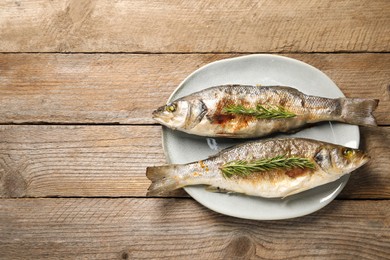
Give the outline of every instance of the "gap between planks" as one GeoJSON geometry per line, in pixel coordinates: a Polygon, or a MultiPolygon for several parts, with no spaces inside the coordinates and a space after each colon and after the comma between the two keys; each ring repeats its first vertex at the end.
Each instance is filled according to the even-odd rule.
{"type": "Polygon", "coordinates": [[[285,55],[300,54],[304,55],[305,54],[338,54],[342,55],[343,54],[389,54],[390,51],[350,51],[344,50],[346,51],[330,51],[332,52],[326,51],[322,52],[318,51],[314,51],[310,52],[306,51],[304,52],[300,51],[292,52],[271,52],[273,51],[265,52],[214,52],[216,51],[210,52],[154,52],[142,51],[136,52],[138,51],[132,52],[107,52],[109,51],[101,52],[22,52],[24,51],[18,52],[0,52],[0,53],[5,55],[10,54],[50,54],[75,55],[79,54],[94,55],[99,54],[97,55],[105,54],[109,55],[116,54],[120,55],[124,54],[131,55],[214,55],[212,54],[219,55],[238,55],[242,54],[243,55],[260,54],[285,55]]]}
{"type": "MultiPolygon", "coordinates": [[[[109,122],[111,123],[78,123],[58,122],[23,122],[21,123],[12,122],[8,123],[0,123],[0,126],[13,126],[11,125],[20,126],[40,125],[61,126],[124,126],[122,127],[131,126],[160,126],[159,124],[147,123],[141,124],[143,123],[133,123],[135,124],[129,123],[121,123],[119,122],[115,123],[109,122]]],[[[390,124],[378,124],[377,127],[386,127],[390,126],[390,124]]]]}
{"type": "MultiPolygon", "coordinates": [[[[112,200],[119,199],[163,199],[161,200],[168,199],[182,199],[186,200],[186,199],[195,201],[191,196],[183,192],[184,196],[127,196],[51,196],[35,197],[29,196],[14,198],[8,198],[0,197],[0,201],[3,200],[15,200],[36,199],[114,199],[112,200]]],[[[390,201],[390,198],[349,198],[337,197],[333,200],[340,201],[390,201]]]]}

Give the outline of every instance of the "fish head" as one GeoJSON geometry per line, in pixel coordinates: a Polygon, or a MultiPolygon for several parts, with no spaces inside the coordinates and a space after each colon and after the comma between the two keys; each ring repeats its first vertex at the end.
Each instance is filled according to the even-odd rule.
{"type": "Polygon", "coordinates": [[[327,146],[321,148],[314,158],[316,162],[323,170],[329,174],[343,175],[351,172],[355,170],[363,165],[368,162],[370,158],[367,154],[360,150],[341,146],[327,146]]]}
{"type": "Polygon", "coordinates": [[[173,129],[190,129],[200,122],[207,111],[205,104],[200,100],[189,100],[179,99],[157,109],[152,114],[154,119],[161,124],[173,129]]]}
{"type": "Polygon", "coordinates": [[[154,111],[153,111],[152,115],[154,120],[155,120],[161,124],[174,129],[178,128],[182,128],[184,126],[187,116],[188,113],[190,109],[189,103],[186,101],[175,101],[173,102],[168,104],[160,107],[154,111]]]}

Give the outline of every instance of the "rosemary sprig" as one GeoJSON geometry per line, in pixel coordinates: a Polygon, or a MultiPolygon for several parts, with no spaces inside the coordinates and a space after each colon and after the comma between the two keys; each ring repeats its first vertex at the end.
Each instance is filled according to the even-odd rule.
{"type": "Polygon", "coordinates": [[[229,178],[235,175],[242,176],[247,176],[255,172],[260,172],[267,171],[280,168],[286,169],[299,168],[305,168],[314,169],[315,167],[314,163],[307,158],[297,157],[286,157],[285,155],[281,155],[275,157],[249,161],[239,160],[230,161],[222,166],[221,170],[224,176],[225,177],[229,178]]]}
{"type": "Polygon", "coordinates": [[[230,114],[246,115],[255,117],[258,119],[272,119],[289,118],[294,117],[297,115],[285,109],[284,107],[280,106],[274,106],[268,105],[266,106],[259,104],[254,108],[247,108],[241,105],[231,105],[224,108],[223,112],[230,114]]]}

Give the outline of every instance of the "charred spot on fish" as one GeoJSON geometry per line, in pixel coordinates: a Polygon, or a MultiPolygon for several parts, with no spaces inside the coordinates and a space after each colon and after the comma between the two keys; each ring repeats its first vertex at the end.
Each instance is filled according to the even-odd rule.
{"type": "Polygon", "coordinates": [[[233,119],[237,117],[235,115],[227,114],[216,114],[212,117],[211,122],[213,123],[220,124],[224,124],[233,119]]]}
{"type": "Polygon", "coordinates": [[[213,124],[224,124],[231,120],[235,118],[235,115],[223,113],[224,108],[235,103],[229,98],[224,97],[226,98],[223,98],[217,103],[216,108],[214,113],[210,115],[207,115],[207,119],[213,124]]]}
{"type": "Polygon", "coordinates": [[[293,169],[292,169],[286,172],[286,175],[290,177],[291,178],[296,178],[306,174],[309,170],[307,169],[299,168],[295,168],[293,169]]]}
{"type": "Polygon", "coordinates": [[[211,113],[207,113],[207,118],[212,124],[216,124],[220,125],[223,129],[223,134],[228,133],[235,132],[248,126],[248,122],[257,119],[250,116],[242,115],[238,115],[230,113],[225,113],[225,108],[236,105],[241,105],[247,107],[251,105],[245,98],[237,99],[233,99],[229,97],[225,97],[217,102],[215,110],[211,113]]]}
{"type": "Polygon", "coordinates": [[[281,97],[279,101],[279,105],[281,106],[285,106],[288,101],[287,97],[283,96],[285,97],[281,97]]]}

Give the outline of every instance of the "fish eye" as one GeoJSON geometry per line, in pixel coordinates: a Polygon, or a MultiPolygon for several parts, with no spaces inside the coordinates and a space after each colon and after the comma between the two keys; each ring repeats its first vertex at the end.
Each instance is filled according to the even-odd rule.
{"type": "Polygon", "coordinates": [[[342,150],[342,153],[344,157],[348,158],[354,155],[355,153],[356,152],[352,149],[346,148],[342,150]]]}
{"type": "Polygon", "coordinates": [[[175,112],[176,110],[176,105],[175,104],[171,104],[166,106],[166,111],[171,112],[175,112]]]}

